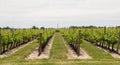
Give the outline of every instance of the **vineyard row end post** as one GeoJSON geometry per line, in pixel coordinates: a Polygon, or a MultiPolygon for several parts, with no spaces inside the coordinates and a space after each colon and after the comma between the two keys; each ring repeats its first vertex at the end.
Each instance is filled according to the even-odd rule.
{"type": "Polygon", "coordinates": [[[79,56],[80,54],[80,45],[81,41],[80,43],[81,37],[81,30],[79,30],[78,33],[78,45],[77,52],[79,56]]]}
{"type": "Polygon", "coordinates": [[[42,33],[40,33],[40,37],[39,42],[40,40],[38,51],[38,56],[41,54],[42,50],[42,33]]]}
{"type": "Polygon", "coordinates": [[[2,54],[2,40],[1,29],[0,30],[0,54],[2,54]]]}
{"type": "Polygon", "coordinates": [[[117,52],[118,53],[119,53],[119,49],[120,43],[120,31],[118,34],[119,36],[118,41],[117,52]]]}

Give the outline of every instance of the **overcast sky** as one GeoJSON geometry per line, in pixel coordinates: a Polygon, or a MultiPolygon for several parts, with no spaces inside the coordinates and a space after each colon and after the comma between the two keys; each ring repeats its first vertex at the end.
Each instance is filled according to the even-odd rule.
{"type": "Polygon", "coordinates": [[[86,25],[105,26],[113,26],[120,25],[120,0],[0,0],[0,27],[4,27],[7,26],[20,28],[23,27],[30,27],[34,25],[40,27],[42,26],[47,27],[57,27],[57,24],[59,24],[59,27],[67,27],[72,25],[83,26],[81,25],[86,25]]]}

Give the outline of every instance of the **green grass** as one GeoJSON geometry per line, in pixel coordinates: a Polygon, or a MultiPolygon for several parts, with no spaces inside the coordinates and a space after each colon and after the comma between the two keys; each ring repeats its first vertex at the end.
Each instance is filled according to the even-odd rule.
{"type": "Polygon", "coordinates": [[[28,55],[34,51],[34,50],[38,45],[37,41],[34,42],[19,50],[17,52],[6,58],[0,59],[0,65],[120,65],[120,59],[115,59],[110,55],[106,53],[102,50],[99,49],[91,44],[87,42],[82,43],[81,46],[93,59],[85,60],[68,60],[66,55],[67,53],[68,52],[66,47],[65,46],[60,33],[56,33],[55,36],[55,37],[52,48],[50,52],[50,57],[49,59],[37,60],[25,60],[25,59],[28,55]]]}
{"type": "Polygon", "coordinates": [[[67,52],[67,49],[64,44],[62,38],[62,36],[58,33],[54,34],[56,35],[54,39],[53,45],[51,51],[50,59],[55,59],[53,60],[57,59],[61,59],[59,60],[66,59],[67,59],[67,54],[66,56],[67,52]]]}
{"type": "Polygon", "coordinates": [[[86,50],[89,54],[91,56],[96,60],[103,60],[106,59],[104,60],[109,59],[114,59],[111,55],[107,53],[102,50],[98,49],[97,47],[92,44],[89,43],[89,42],[83,41],[85,42],[81,44],[81,47],[86,50]]]}

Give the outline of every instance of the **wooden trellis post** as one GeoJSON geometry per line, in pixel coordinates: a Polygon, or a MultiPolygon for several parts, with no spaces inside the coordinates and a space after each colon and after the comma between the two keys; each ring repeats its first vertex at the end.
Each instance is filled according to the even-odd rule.
{"type": "Polygon", "coordinates": [[[2,54],[2,38],[1,31],[1,27],[0,29],[0,54],[2,54]]]}
{"type": "MultiPolygon", "coordinates": [[[[13,39],[14,41],[14,29],[13,28],[9,31],[11,31],[13,39]]],[[[14,48],[15,47],[15,43],[13,42],[11,45],[10,49],[14,48]]]]}
{"type": "Polygon", "coordinates": [[[46,27],[46,31],[45,31],[48,38],[48,29],[46,27]]]}
{"type": "Polygon", "coordinates": [[[115,28],[117,32],[117,27],[115,27],[115,28]]]}
{"type": "Polygon", "coordinates": [[[92,33],[93,35],[93,28],[91,28],[92,33]]]}
{"type": "Polygon", "coordinates": [[[119,49],[120,43],[120,31],[119,33],[118,44],[117,49],[117,53],[119,53],[119,49]]]}
{"type": "MultiPolygon", "coordinates": [[[[102,40],[101,46],[104,47],[105,45],[105,40],[102,40]]],[[[107,30],[105,25],[104,30],[104,35],[102,35],[103,37],[106,33],[106,29],[107,30]]]]}
{"type": "Polygon", "coordinates": [[[104,34],[106,34],[106,27],[104,27],[104,34]]]}
{"type": "Polygon", "coordinates": [[[79,56],[80,54],[80,46],[81,40],[80,42],[81,38],[81,30],[79,30],[78,33],[78,39],[77,48],[77,52],[79,56]]]}
{"type": "Polygon", "coordinates": [[[40,37],[39,42],[40,40],[38,51],[38,56],[41,54],[42,50],[42,33],[40,33],[40,37]]]}

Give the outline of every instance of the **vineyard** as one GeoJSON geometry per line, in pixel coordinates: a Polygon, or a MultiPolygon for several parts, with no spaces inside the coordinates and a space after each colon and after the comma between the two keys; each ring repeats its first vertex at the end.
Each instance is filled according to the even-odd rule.
{"type": "Polygon", "coordinates": [[[119,29],[115,28],[109,28],[103,27],[105,28],[95,29],[84,29],[83,32],[84,39],[92,43],[102,47],[108,49],[112,51],[114,51],[118,53],[119,53],[119,47],[120,41],[119,43],[120,39],[120,34],[119,29]]]}
{"type": "MultiPolygon", "coordinates": [[[[52,65],[89,65],[119,65],[120,63],[120,28],[113,28],[101,27],[99,28],[65,28],[59,29],[59,31],[55,29],[1,29],[0,32],[0,56],[1,56],[7,52],[9,52],[9,51],[22,46],[23,44],[24,46],[25,44],[26,46],[20,49],[19,49],[14,53],[7,57],[4,57],[0,58],[0,65],[17,65],[15,64],[22,65],[20,64],[27,65],[25,64],[29,65],[32,64],[32,65],[36,64],[47,65],[51,64],[52,65]],[[36,57],[42,57],[42,53],[43,54],[45,55],[45,51],[49,51],[47,50],[51,51],[48,53],[50,53],[49,58],[44,60],[45,59],[37,59],[29,60],[31,59],[26,59],[30,54],[35,53],[32,55],[36,54],[36,57]],[[73,56],[72,55],[68,55],[69,51],[67,50],[70,50],[70,53],[76,55],[76,57],[80,57],[78,59],[74,60],[76,58],[68,59],[73,56]],[[49,49],[46,47],[49,47],[50,43],[52,45],[49,49]],[[49,42],[52,38],[53,42],[49,42]],[[31,43],[29,44],[30,41],[32,41],[34,42],[31,43]],[[87,56],[91,57],[90,59],[88,58],[87,57],[87,56]],[[37,49],[37,53],[32,51],[36,51],[37,49]],[[112,56],[115,55],[116,55],[116,57],[112,56]],[[49,61],[52,60],[53,60],[53,62],[49,61]],[[113,63],[111,64],[111,60],[113,63]],[[37,41],[35,41],[32,40],[36,40],[37,41]],[[86,55],[83,54],[86,53],[86,55]],[[85,57],[85,58],[83,57],[84,55],[85,57]],[[69,58],[67,57],[70,56],[69,58]],[[15,59],[17,60],[14,60],[15,59]],[[84,59],[86,60],[83,60],[84,59]]],[[[32,58],[34,57],[33,55],[32,58]]]]}
{"type": "Polygon", "coordinates": [[[49,40],[53,33],[53,31],[51,30],[39,30],[31,29],[21,30],[11,29],[9,30],[1,30],[0,37],[0,43],[1,41],[0,45],[1,43],[0,48],[0,54],[1,54],[8,51],[21,45],[31,41],[35,39],[39,39],[40,37],[39,38],[40,33],[43,33],[43,39],[41,40],[42,42],[41,47],[43,48],[46,44],[48,40],[49,40]]]}
{"type": "Polygon", "coordinates": [[[83,28],[85,29],[81,28],[80,30],[78,29],[64,29],[60,31],[63,33],[63,37],[65,38],[69,45],[73,47],[73,48],[79,56],[80,54],[80,48],[79,48],[81,43],[82,43],[83,40],[87,41],[93,44],[94,45],[96,45],[102,48],[102,49],[109,50],[111,52],[115,53],[119,55],[120,53],[119,49],[120,39],[120,34],[119,29],[115,28],[108,28],[105,27],[101,28],[83,28]]]}

